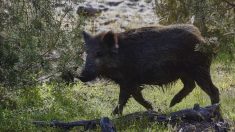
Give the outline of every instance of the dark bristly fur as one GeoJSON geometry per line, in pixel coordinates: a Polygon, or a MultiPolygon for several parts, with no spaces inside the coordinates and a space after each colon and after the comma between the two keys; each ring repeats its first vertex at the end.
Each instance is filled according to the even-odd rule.
{"type": "Polygon", "coordinates": [[[210,97],[212,104],[219,102],[219,92],[212,82],[210,74],[211,56],[210,54],[194,50],[196,45],[200,43],[205,43],[203,38],[199,30],[195,26],[183,24],[181,25],[160,26],[152,27],[146,27],[135,29],[120,33],[106,32],[93,36],[83,31],[83,33],[87,51],[86,63],[79,79],[84,82],[90,81],[100,76],[114,81],[121,86],[120,87],[119,101],[117,107],[114,109],[113,114],[121,114],[124,106],[131,96],[147,109],[153,109],[152,104],[144,99],[141,92],[142,88],[140,87],[142,84],[157,85],[161,86],[169,84],[179,79],[180,79],[184,85],[181,91],[175,95],[171,102],[170,106],[173,106],[178,103],[192,91],[195,86],[195,81],[210,97]]]}

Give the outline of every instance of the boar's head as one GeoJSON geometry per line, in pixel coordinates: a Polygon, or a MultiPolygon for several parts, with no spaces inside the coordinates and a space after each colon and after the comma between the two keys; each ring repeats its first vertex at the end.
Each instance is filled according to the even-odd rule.
{"type": "Polygon", "coordinates": [[[113,33],[112,31],[101,33],[97,35],[93,36],[88,33],[84,31],[83,30],[83,35],[85,43],[86,54],[87,54],[85,61],[85,66],[83,69],[79,78],[81,81],[85,82],[94,80],[96,77],[104,75],[107,72],[114,68],[118,67],[118,43],[117,34],[113,33]]]}

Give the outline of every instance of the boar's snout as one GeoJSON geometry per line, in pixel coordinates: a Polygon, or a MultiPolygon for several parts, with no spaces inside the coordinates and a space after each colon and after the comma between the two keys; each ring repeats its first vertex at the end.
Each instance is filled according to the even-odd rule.
{"type": "Polygon", "coordinates": [[[83,82],[87,82],[92,80],[94,80],[87,77],[81,76],[77,77],[83,82]]]}
{"type": "Polygon", "coordinates": [[[83,82],[86,82],[94,80],[94,79],[98,76],[94,73],[86,71],[82,71],[82,72],[78,78],[83,82]]]}

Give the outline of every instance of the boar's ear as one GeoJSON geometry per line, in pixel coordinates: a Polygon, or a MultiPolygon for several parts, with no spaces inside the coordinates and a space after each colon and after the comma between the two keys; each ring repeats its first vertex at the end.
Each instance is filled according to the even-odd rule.
{"type": "Polygon", "coordinates": [[[84,31],[82,32],[85,43],[87,44],[88,42],[92,37],[93,36],[88,33],[88,32],[84,31]]]}
{"type": "Polygon", "coordinates": [[[119,49],[117,48],[119,48],[117,34],[116,34],[111,31],[108,32],[104,35],[103,40],[104,44],[109,48],[119,49]]]}

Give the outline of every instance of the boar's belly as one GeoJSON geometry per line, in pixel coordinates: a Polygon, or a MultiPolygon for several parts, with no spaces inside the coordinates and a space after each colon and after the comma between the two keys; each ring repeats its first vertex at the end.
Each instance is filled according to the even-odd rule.
{"type": "Polygon", "coordinates": [[[152,68],[151,69],[143,70],[138,76],[142,84],[150,84],[161,85],[170,83],[179,79],[182,72],[181,68],[180,68],[176,66],[172,66],[174,67],[167,65],[164,66],[152,68]]]}
{"type": "Polygon", "coordinates": [[[178,78],[179,80],[179,75],[175,74],[154,74],[150,75],[146,75],[142,77],[141,78],[141,84],[147,84],[158,85],[162,85],[170,83],[177,80],[178,78]]]}

